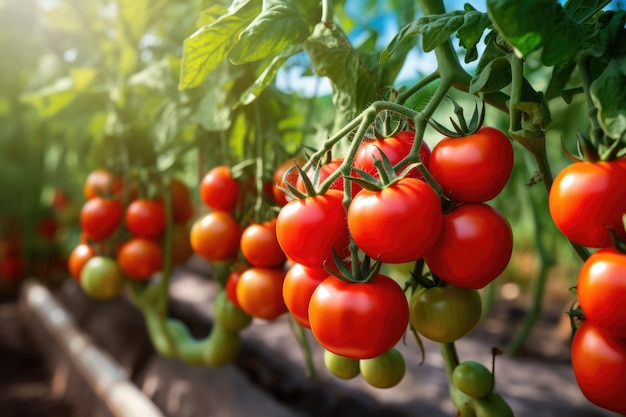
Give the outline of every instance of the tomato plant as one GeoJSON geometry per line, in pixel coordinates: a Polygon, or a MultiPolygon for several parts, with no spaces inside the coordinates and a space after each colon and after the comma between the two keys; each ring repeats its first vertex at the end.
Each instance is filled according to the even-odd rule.
{"type": "Polygon", "coordinates": [[[348,283],[331,276],[320,283],[311,296],[308,313],[311,329],[315,337],[324,348],[338,355],[354,359],[369,359],[381,355],[396,345],[406,330],[409,318],[407,299],[399,285],[388,276],[380,274],[367,283],[348,283]]]}
{"type": "Polygon", "coordinates": [[[482,310],[481,298],[477,290],[471,288],[467,288],[450,285],[429,288],[421,287],[411,296],[409,309],[410,313],[410,321],[414,329],[426,338],[442,343],[448,343],[459,339],[469,333],[479,322],[482,310]]]}
{"type": "Polygon", "coordinates": [[[462,137],[446,137],[437,143],[433,149],[429,164],[430,172],[446,193],[450,194],[457,203],[479,203],[493,199],[500,193],[506,184],[513,170],[514,155],[511,143],[504,133],[494,127],[483,127],[475,133],[462,137]]]}
{"type": "Polygon", "coordinates": [[[443,218],[440,199],[428,184],[414,178],[404,178],[378,191],[362,190],[353,199],[347,213],[348,228],[356,244],[370,257],[389,263],[406,263],[421,258],[435,243],[439,235],[443,218]]]}
{"type": "Polygon", "coordinates": [[[443,221],[438,239],[432,248],[425,254],[424,259],[431,271],[446,282],[458,286],[479,289],[484,287],[499,276],[504,270],[508,264],[512,253],[513,245],[512,230],[506,218],[496,209],[484,203],[460,205],[451,212],[443,216],[443,221]]]}

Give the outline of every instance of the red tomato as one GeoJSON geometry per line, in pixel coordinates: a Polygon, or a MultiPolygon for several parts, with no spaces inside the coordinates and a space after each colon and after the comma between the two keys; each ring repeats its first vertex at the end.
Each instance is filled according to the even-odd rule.
{"type": "Polygon", "coordinates": [[[80,213],[80,219],[81,227],[88,237],[96,241],[103,240],[113,234],[122,221],[124,212],[122,203],[117,200],[111,200],[100,197],[95,197],[85,202],[80,213]]]}
{"type": "Polygon", "coordinates": [[[237,298],[237,287],[241,274],[247,269],[244,267],[238,267],[231,271],[227,278],[225,286],[225,291],[228,298],[232,304],[241,309],[241,307],[237,298]]]}
{"type": "Polygon", "coordinates": [[[626,298],[626,255],[612,248],[604,248],[594,253],[585,261],[578,275],[577,291],[579,302],[587,320],[605,331],[613,337],[626,339],[626,310],[623,305],[626,298]]]}
{"type": "MultiPolygon", "coordinates": [[[[319,168],[319,175],[318,184],[313,184],[317,186],[322,183],[340,167],[344,160],[343,158],[337,158],[324,165],[319,168]]],[[[330,185],[330,189],[334,189],[342,191],[344,190],[344,179],[342,175],[330,185]]],[[[302,192],[305,192],[305,187],[304,182],[300,176],[297,177],[296,188],[302,192]]],[[[307,171],[307,177],[313,182],[315,175],[315,169],[310,167],[307,171]]],[[[353,196],[362,188],[354,183],[352,185],[351,192],[353,196]]]]}
{"type": "MultiPolygon", "coordinates": [[[[284,181],[285,173],[290,170],[286,178],[287,182],[294,186],[295,186],[299,176],[297,169],[295,168],[295,164],[293,160],[288,160],[279,165],[273,173],[273,185],[272,192],[274,199],[278,205],[283,206],[289,201],[288,197],[280,188],[286,188],[286,185],[284,181]]],[[[295,160],[300,165],[304,164],[304,160],[295,160]]]]}
{"type": "Polygon", "coordinates": [[[210,208],[221,211],[231,211],[236,205],[239,193],[239,183],[232,177],[229,166],[217,166],[210,170],[203,178],[200,184],[199,190],[202,201],[210,208]]]}
{"type": "Polygon", "coordinates": [[[323,281],[312,294],[309,306],[309,319],[312,332],[320,344],[326,349],[338,355],[354,359],[369,359],[380,355],[395,346],[406,330],[409,319],[409,310],[406,296],[398,284],[387,276],[380,274],[367,283],[348,283],[331,276],[323,281]]]}
{"type": "Polygon", "coordinates": [[[75,247],[70,254],[68,260],[68,269],[70,274],[77,282],[80,278],[80,274],[84,265],[85,265],[87,261],[96,255],[96,254],[93,248],[87,244],[82,243],[75,247]]]}
{"type": "Polygon", "coordinates": [[[457,286],[478,289],[482,288],[495,279],[502,273],[508,264],[512,253],[513,239],[511,228],[506,218],[494,208],[485,204],[480,203],[461,205],[453,211],[444,215],[440,235],[434,246],[425,254],[424,259],[431,271],[446,282],[457,286]]]}
{"type": "Polygon", "coordinates": [[[236,295],[241,309],[252,316],[268,320],[273,320],[288,311],[282,297],[282,290],[285,273],[282,269],[259,268],[254,267],[244,271],[241,275],[237,284],[237,288],[236,295]]]}
{"type": "Polygon", "coordinates": [[[326,194],[313,196],[302,199],[291,201],[282,208],[277,218],[276,231],[279,243],[287,257],[296,262],[312,268],[322,268],[325,260],[333,264],[332,250],[336,252],[340,258],[345,258],[349,253],[348,249],[349,237],[345,211],[342,204],[343,192],[336,190],[329,190],[326,194]]]}
{"type": "MultiPolygon", "coordinates": [[[[402,131],[395,136],[382,139],[364,140],[359,146],[355,155],[353,166],[378,177],[377,170],[374,165],[374,157],[381,159],[381,151],[385,154],[393,166],[409,154],[413,145],[415,133],[410,131],[402,131]]],[[[429,167],[431,151],[426,143],[422,142],[419,155],[420,159],[425,167],[429,167]]],[[[422,175],[418,168],[412,168],[407,175],[409,177],[421,179],[422,175]]],[[[404,166],[395,171],[399,174],[404,168],[404,166]]]]}
{"type": "Polygon", "coordinates": [[[236,255],[239,247],[241,232],[240,226],[228,212],[220,211],[214,211],[195,221],[191,229],[190,236],[191,246],[195,252],[207,259],[215,261],[231,259],[236,255]]]}
{"type": "Polygon", "coordinates": [[[299,264],[295,264],[287,271],[283,285],[283,297],[285,304],[296,321],[301,325],[307,328],[310,328],[308,313],[310,299],[314,291],[321,282],[330,276],[325,269],[311,268],[299,264]]]}
{"type": "Polygon", "coordinates": [[[386,263],[406,263],[420,258],[435,244],[440,231],[443,217],[440,200],[431,187],[423,181],[413,178],[404,178],[379,191],[362,190],[354,197],[348,210],[347,219],[350,232],[357,245],[370,257],[386,263]]]}
{"type": "Polygon", "coordinates": [[[38,220],[37,229],[38,235],[47,240],[53,240],[56,236],[59,226],[57,220],[52,216],[46,216],[38,220]]]}
{"type": "Polygon", "coordinates": [[[190,220],[194,213],[194,208],[189,189],[185,183],[173,177],[170,182],[170,192],[172,203],[172,216],[174,223],[178,224],[185,223],[190,220]]]}
{"type": "Polygon", "coordinates": [[[175,265],[184,264],[192,256],[194,252],[190,242],[190,231],[187,225],[183,224],[175,224],[173,228],[172,258],[175,265]]]}
{"type": "Polygon", "coordinates": [[[247,262],[256,267],[276,267],[280,266],[286,261],[286,257],[279,244],[276,235],[276,218],[261,224],[255,223],[249,225],[242,233],[240,243],[241,252],[247,262]]]}
{"type": "Polygon", "coordinates": [[[155,242],[151,240],[137,237],[133,238],[122,245],[118,252],[117,257],[119,266],[122,272],[129,277],[140,280],[146,280],[161,269],[163,261],[163,255],[161,247],[155,242]]]}
{"type": "Polygon", "coordinates": [[[471,203],[485,202],[494,198],[501,192],[511,175],[514,161],[514,153],[510,140],[500,130],[490,127],[482,127],[474,134],[459,138],[444,138],[433,148],[429,166],[431,174],[445,192],[452,194],[456,202],[471,203]]]}
{"type": "Polygon", "coordinates": [[[121,177],[115,176],[107,170],[103,169],[96,169],[87,176],[83,188],[83,193],[86,200],[89,200],[96,197],[120,197],[123,186],[123,182],[121,177]]]}
{"type": "Polygon", "coordinates": [[[585,162],[576,162],[568,166],[556,176],[549,194],[549,207],[552,218],[557,227],[569,240],[582,246],[595,247],[604,247],[612,244],[609,228],[625,239],[626,235],[622,221],[622,215],[626,213],[626,159],[616,161],[595,163],[585,162]]]}
{"type": "Polygon", "coordinates": [[[626,414],[626,353],[626,340],[612,338],[602,330],[596,327],[590,321],[585,321],[577,330],[572,342],[572,364],[575,377],[580,388],[587,399],[598,406],[620,414],[626,414]]]}
{"type": "Polygon", "coordinates": [[[9,282],[18,280],[25,277],[26,271],[25,263],[21,256],[12,255],[10,256],[4,256],[0,257],[0,280],[9,282]]]}
{"type": "Polygon", "coordinates": [[[125,218],[125,222],[126,226],[131,233],[138,237],[143,237],[149,239],[155,239],[159,238],[165,229],[166,223],[166,213],[163,203],[155,200],[145,199],[137,199],[130,203],[126,209],[125,218]]]}

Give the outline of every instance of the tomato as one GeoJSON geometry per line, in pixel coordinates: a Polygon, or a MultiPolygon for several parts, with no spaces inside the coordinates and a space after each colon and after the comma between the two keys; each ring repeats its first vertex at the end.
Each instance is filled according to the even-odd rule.
{"type": "Polygon", "coordinates": [[[173,231],[172,254],[172,261],[177,265],[184,264],[194,253],[190,240],[190,231],[187,225],[183,224],[174,224],[173,231]]]}
{"type": "Polygon", "coordinates": [[[123,187],[123,183],[122,178],[114,175],[109,171],[105,169],[96,169],[89,174],[86,178],[83,187],[83,193],[86,200],[89,200],[96,197],[107,197],[120,198],[123,187]]]}
{"type": "MultiPolygon", "coordinates": [[[[344,160],[343,158],[336,158],[319,168],[319,174],[318,183],[313,185],[317,186],[320,184],[336,171],[337,171],[344,160]]],[[[339,176],[330,186],[330,189],[344,191],[344,180],[343,176],[339,176]]],[[[296,186],[301,192],[305,192],[306,188],[300,175],[297,179],[296,186]]],[[[313,183],[315,174],[315,169],[312,167],[307,170],[307,176],[313,183]]],[[[353,182],[351,191],[353,197],[361,188],[353,182]]]]}
{"type": "Polygon", "coordinates": [[[446,282],[458,286],[478,289],[482,288],[495,279],[504,271],[511,257],[513,245],[513,238],[511,228],[505,217],[494,208],[485,204],[466,204],[458,207],[450,213],[444,215],[439,238],[433,247],[425,254],[424,259],[431,271],[446,282]]]}
{"type": "MultiPolygon", "coordinates": [[[[359,146],[355,155],[353,166],[378,177],[378,173],[374,163],[374,157],[381,160],[381,151],[385,154],[393,166],[409,154],[413,145],[415,133],[410,131],[402,131],[395,136],[382,139],[363,140],[359,146]]],[[[431,151],[426,143],[422,142],[419,154],[419,158],[425,167],[428,168],[430,159],[431,151]]],[[[412,168],[406,176],[419,179],[423,178],[419,168],[412,168]]],[[[404,166],[396,170],[397,173],[403,172],[404,166]]]]}
{"type": "Polygon", "coordinates": [[[286,305],[293,317],[299,324],[307,328],[310,328],[308,313],[310,299],[314,291],[321,282],[329,276],[325,269],[319,268],[310,268],[300,264],[295,264],[287,271],[283,285],[283,298],[286,305]]]}
{"type": "Polygon", "coordinates": [[[299,176],[297,169],[295,167],[295,162],[300,165],[304,164],[304,160],[288,160],[280,164],[273,173],[273,183],[272,194],[274,199],[278,205],[283,206],[291,199],[281,190],[281,188],[285,189],[287,187],[284,181],[286,179],[291,185],[295,186],[299,176]],[[286,178],[284,178],[287,171],[289,171],[286,178]]]}
{"type": "Polygon", "coordinates": [[[16,281],[20,279],[25,277],[26,271],[26,267],[24,261],[20,255],[9,255],[7,256],[0,256],[0,280],[5,281],[16,281]]]}
{"type": "Polygon", "coordinates": [[[342,203],[343,193],[337,190],[329,190],[327,193],[292,201],[285,205],[278,214],[276,226],[276,231],[279,244],[289,259],[312,268],[323,268],[324,261],[333,262],[333,250],[342,258],[348,257],[349,236],[345,211],[342,203]]]}
{"type": "Polygon", "coordinates": [[[220,211],[214,211],[195,221],[191,229],[190,236],[191,246],[195,252],[207,259],[215,261],[231,259],[235,256],[239,247],[241,232],[240,226],[228,212],[220,211]]]}
{"type": "Polygon", "coordinates": [[[99,197],[95,197],[85,202],[80,213],[80,219],[81,227],[88,237],[96,241],[103,240],[112,235],[121,223],[123,218],[124,212],[122,203],[117,200],[111,200],[99,197]]]}
{"type": "Polygon", "coordinates": [[[71,202],[69,195],[63,190],[58,188],[53,191],[52,199],[50,204],[52,208],[56,210],[60,210],[69,206],[71,202]]]}
{"type": "Polygon", "coordinates": [[[356,244],[370,257],[386,263],[406,263],[421,258],[435,243],[439,234],[443,218],[441,203],[437,195],[427,183],[413,178],[404,178],[379,191],[362,190],[353,199],[348,210],[347,219],[349,230],[356,244]]]}
{"type": "Polygon", "coordinates": [[[163,255],[161,247],[155,242],[148,239],[136,237],[131,239],[122,245],[118,252],[117,257],[120,269],[128,277],[140,280],[144,280],[148,279],[155,273],[161,269],[163,261],[163,255]]]}
{"type": "Polygon", "coordinates": [[[73,249],[68,258],[68,269],[70,274],[74,279],[79,280],[82,270],[87,261],[96,255],[94,249],[90,245],[82,243],[84,244],[80,244],[73,249]]]}
{"type": "Polygon", "coordinates": [[[131,202],[126,209],[125,216],[125,224],[129,231],[135,236],[150,239],[155,239],[159,238],[165,229],[166,223],[166,214],[164,205],[159,201],[147,199],[138,199],[131,202]]]}
{"type": "Polygon", "coordinates": [[[215,300],[214,309],[215,307],[214,316],[215,322],[224,329],[230,331],[238,331],[248,326],[252,320],[252,316],[248,314],[238,307],[231,303],[224,291],[220,291],[215,300]]]}
{"type": "Polygon", "coordinates": [[[241,337],[239,332],[228,331],[220,326],[214,324],[210,334],[203,345],[202,356],[204,364],[213,367],[220,367],[232,363],[238,353],[241,342],[241,337]]]}
{"type": "Polygon", "coordinates": [[[575,333],[571,347],[573,371],[577,382],[582,392],[589,401],[601,407],[620,414],[626,413],[626,357],[626,340],[612,338],[605,332],[588,321],[584,321],[575,333]]]}
{"type": "Polygon", "coordinates": [[[38,220],[37,225],[37,231],[38,235],[47,240],[54,240],[57,234],[59,228],[59,224],[53,216],[46,216],[38,220]]]}
{"type": "Polygon", "coordinates": [[[98,299],[109,299],[117,297],[121,292],[125,283],[123,277],[116,261],[110,258],[101,256],[94,256],[86,262],[81,271],[80,277],[79,281],[82,289],[88,296],[98,299]]]}
{"type": "Polygon", "coordinates": [[[584,263],[578,275],[577,293],[580,306],[584,313],[586,319],[596,326],[601,328],[613,337],[626,339],[626,310],[623,305],[626,298],[626,254],[621,253],[613,248],[604,248],[591,255],[584,263]]]}
{"type": "Polygon", "coordinates": [[[459,390],[469,396],[475,398],[481,398],[486,396],[493,391],[494,385],[494,377],[490,370],[480,363],[475,361],[464,361],[455,367],[452,374],[452,381],[459,390]]]}
{"type": "Polygon", "coordinates": [[[585,162],[576,162],[563,169],[555,178],[549,194],[549,209],[553,220],[558,229],[571,241],[580,245],[597,248],[610,246],[612,242],[609,229],[613,231],[622,238],[626,238],[626,233],[622,220],[622,215],[626,213],[626,158],[616,161],[595,163],[585,162]]]}
{"type": "Polygon", "coordinates": [[[514,417],[513,411],[506,401],[499,393],[493,391],[482,398],[475,398],[470,401],[472,407],[477,417],[514,417]]]}
{"type": "Polygon", "coordinates": [[[432,175],[446,193],[452,194],[456,202],[471,203],[478,203],[490,200],[497,196],[502,190],[508,181],[512,172],[514,160],[513,148],[509,139],[500,130],[490,127],[482,127],[476,133],[460,138],[452,138],[446,137],[436,144],[432,151],[429,168],[432,175]]]}
{"type": "Polygon", "coordinates": [[[365,381],[372,386],[379,388],[390,388],[398,384],[403,378],[406,372],[406,363],[401,353],[395,347],[388,351],[374,358],[360,360],[360,371],[365,381]]]}
{"type": "Polygon", "coordinates": [[[333,353],[325,349],[323,359],[324,359],[324,363],[329,372],[336,377],[341,379],[348,380],[353,378],[360,374],[359,360],[344,357],[333,353]]]}
{"type": "Polygon", "coordinates": [[[406,330],[409,318],[408,303],[405,295],[400,286],[391,278],[383,274],[379,274],[367,283],[348,283],[331,276],[320,283],[312,295],[309,306],[309,319],[312,331],[315,337],[324,348],[336,354],[354,359],[369,359],[380,355],[392,348],[400,339],[406,330]]]}
{"type": "Polygon", "coordinates": [[[271,220],[260,224],[256,223],[251,224],[245,228],[241,236],[240,243],[241,253],[250,265],[258,267],[276,267],[281,265],[286,261],[286,257],[279,244],[276,234],[276,219],[271,220]]]}
{"type": "Polygon", "coordinates": [[[410,321],[415,330],[428,339],[441,343],[453,342],[468,334],[477,324],[481,318],[482,305],[480,296],[477,290],[449,285],[441,287],[427,288],[421,287],[413,294],[410,300],[410,321]]]}
{"type": "Polygon", "coordinates": [[[282,269],[274,269],[253,267],[243,272],[239,279],[236,293],[241,309],[252,316],[268,320],[273,320],[288,311],[282,297],[282,290],[285,273],[282,269]]]}
{"type": "Polygon", "coordinates": [[[193,217],[194,212],[194,208],[189,189],[185,183],[178,179],[172,178],[169,186],[172,205],[172,218],[174,223],[179,224],[185,223],[193,217]]]}
{"type": "Polygon", "coordinates": [[[231,303],[237,307],[241,308],[241,307],[237,298],[237,287],[240,277],[242,273],[247,268],[243,267],[239,267],[231,271],[226,280],[225,289],[227,296],[231,303]]]}
{"type": "Polygon", "coordinates": [[[231,211],[236,205],[239,193],[239,183],[232,177],[229,166],[218,166],[211,169],[202,179],[199,187],[200,197],[207,207],[221,211],[231,211]]]}

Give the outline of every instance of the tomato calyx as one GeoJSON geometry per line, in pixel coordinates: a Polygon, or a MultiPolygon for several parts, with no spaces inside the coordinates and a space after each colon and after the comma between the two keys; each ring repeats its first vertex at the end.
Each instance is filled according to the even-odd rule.
{"type": "Polygon", "coordinates": [[[346,178],[352,181],[359,186],[363,188],[374,192],[379,191],[394,184],[406,176],[406,174],[414,168],[420,165],[422,163],[413,163],[406,165],[400,173],[397,174],[391,162],[383,150],[376,146],[380,154],[380,158],[372,154],[374,161],[374,165],[378,174],[378,178],[371,174],[359,168],[354,167],[353,171],[360,176],[350,176],[346,178]]]}
{"type": "Polygon", "coordinates": [[[483,125],[485,114],[485,104],[483,100],[482,105],[482,109],[479,110],[478,103],[475,104],[475,108],[473,112],[471,120],[468,122],[465,117],[463,108],[453,99],[449,96],[446,97],[454,104],[454,112],[457,118],[458,123],[450,116],[450,120],[455,131],[452,131],[433,119],[429,119],[428,122],[433,128],[443,135],[448,137],[455,138],[467,136],[476,133],[483,125]]]}
{"type": "MultiPolygon", "coordinates": [[[[608,230],[612,240],[613,246],[617,251],[623,254],[626,254],[626,240],[619,236],[614,230],[609,228],[608,230]]],[[[626,229],[626,213],[623,217],[623,221],[625,229],[626,229]]]]}
{"type": "Polygon", "coordinates": [[[359,260],[358,255],[353,253],[351,256],[351,260],[347,262],[340,258],[333,248],[333,258],[335,269],[324,262],[324,269],[331,275],[342,281],[350,283],[365,283],[370,281],[379,274],[382,263],[378,258],[373,265],[371,264],[372,258],[366,255],[362,261],[359,260]]]}

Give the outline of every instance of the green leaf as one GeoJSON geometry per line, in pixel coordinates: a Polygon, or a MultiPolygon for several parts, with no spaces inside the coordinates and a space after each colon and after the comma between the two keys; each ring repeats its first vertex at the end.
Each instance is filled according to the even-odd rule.
{"type": "Polygon", "coordinates": [[[547,101],[554,97],[561,95],[561,91],[566,87],[576,66],[574,59],[573,58],[555,65],[552,70],[552,74],[550,78],[550,81],[545,93],[545,99],[547,101]]]}
{"type": "Polygon", "coordinates": [[[492,92],[499,91],[510,83],[512,78],[509,60],[502,50],[495,44],[494,36],[489,36],[489,41],[483,54],[479,62],[475,73],[470,83],[469,93],[474,94],[481,92],[492,92]]]}
{"type": "MultiPolygon", "coordinates": [[[[457,37],[460,41],[460,45],[466,49],[465,60],[466,63],[472,62],[478,58],[478,54],[476,46],[482,37],[484,30],[488,29],[491,25],[488,15],[485,13],[480,13],[476,16],[475,12],[467,15],[463,25],[459,29],[457,33],[457,37]]],[[[468,3],[464,6],[468,12],[474,10],[468,3]]]]}
{"type": "Polygon", "coordinates": [[[547,66],[552,66],[560,63],[568,59],[576,53],[582,46],[584,38],[583,29],[580,24],[571,19],[559,4],[556,13],[556,20],[554,24],[552,32],[543,49],[541,59],[543,64],[547,66]]]}
{"type": "Polygon", "coordinates": [[[455,32],[459,31],[459,36],[462,45],[468,49],[474,47],[481,37],[484,29],[488,27],[490,24],[487,14],[473,10],[458,10],[440,15],[433,15],[421,17],[417,23],[417,29],[423,36],[423,50],[427,52],[431,51],[436,47],[449,39],[455,32]]]}
{"type": "Polygon", "coordinates": [[[196,22],[196,27],[200,28],[211,24],[215,22],[219,17],[228,13],[228,10],[224,6],[219,4],[215,4],[210,6],[207,8],[201,11],[200,16],[196,22]]]}
{"type": "Polygon", "coordinates": [[[591,97],[595,105],[598,109],[598,120],[605,133],[611,138],[615,140],[621,139],[626,134],[626,87],[626,58],[619,58],[621,59],[611,61],[600,77],[593,81],[590,89],[591,97]]]}
{"type": "Polygon", "coordinates": [[[417,26],[417,21],[413,21],[400,29],[392,39],[387,46],[381,53],[379,62],[383,66],[397,50],[406,42],[413,41],[413,37],[420,33],[417,26]]]}
{"type": "Polygon", "coordinates": [[[414,94],[408,98],[404,104],[408,107],[416,111],[422,111],[430,101],[439,85],[439,81],[438,80],[427,85],[419,90],[414,94]]]}
{"type": "Polygon", "coordinates": [[[556,15],[557,2],[553,0],[487,0],[487,9],[490,20],[499,33],[518,51],[518,55],[525,56],[543,46],[551,35],[556,15]]]}
{"type": "Polygon", "coordinates": [[[241,64],[256,61],[277,54],[288,46],[303,42],[309,35],[309,30],[307,24],[300,16],[291,0],[263,0],[262,12],[253,20],[239,36],[239,40],[228,56],[233,64],[241,64]]]}
{"type": "Polygon", "coordinates": [[[183,90],[195,87],[201,84],[207,74],[214,70],[228,55],[238,40],[238,36],[261,11],[261,5],[259,1],[253,0],[244,3],[238,8],[222,16],[212,23],[199,29],[183,42],[183,57],[181,65],[181,72],[178,89],[183,90]]]}
{"type": "Polygon", "coordinates": [[[610,3],[611,0],[568,0],[564,6],[567,13],[575,22],[580,23],[584,22],[610,3]]]}
{"type": "Polygon", "coordinates": [[[247,105],[256,99],[259,95],[274,79],[278,71],[289,58],[303,49],[299,46],[295,45],[291,45],[282,51],[270,61],[270,62],[251,86],[246,89],[241,95],[241,104],[247,105]]]}

